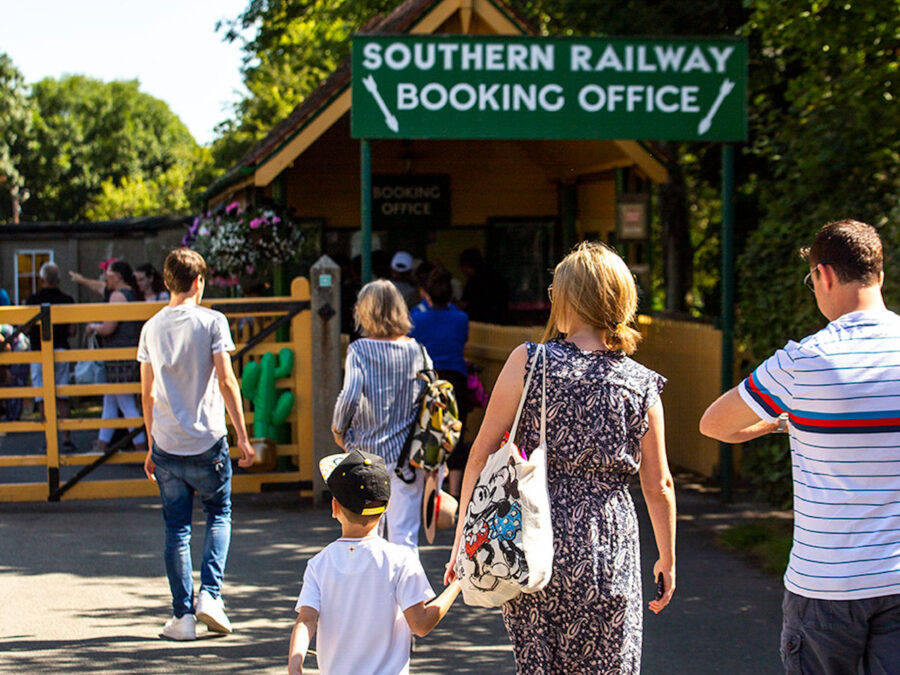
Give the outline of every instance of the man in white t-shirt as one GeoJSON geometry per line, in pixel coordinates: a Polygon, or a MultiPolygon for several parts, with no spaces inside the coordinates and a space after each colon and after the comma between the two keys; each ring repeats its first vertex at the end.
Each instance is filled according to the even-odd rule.
{"type": "Polygon", "coordinates": [[[241,456],[239,466],[250,466],[255,454],[246,430],[238,382],[233,371],[228,352],[235,349],[225,315],[200,306],[207,273],[206,263],[197,252],[181,247],[166,257],[163,276],[171,297],[168,305],[146,322],[140,336],[137,359],[140,363],[143,416],[150,438],[144,473],[159,486],[166,529],[165,564],[173,601],[173,617],[163,626],[163,636],[178,640],[195,640],[197,619],[214,631],[228,634],[233,630],[225,612],[221,592],[231,533],[231,466],[225,417],[226,409],[233,423],[241,456]],[[190,545],[193,496],[198,493],[207,516],[201,570],[201,587],[195,609],[190,545]]]}
{"type": "Polygon", "coordinates": [[[740,443],[777,430],[790,432],[794,498],[794,540],[785,577],[781,655],[787,673],[826,675],[866,673],[900,673],[900,398],[900,317],[885,308],[881,292],[884,275],[882,243],[874,227],[847,219],[821,228],[811,247],[800,251],[810,264],[805,282],[814,293],[819,310],[831,322],[822,330],[797,343],[792,341],[761,364],[749,377],[710,406],[700,422],[701,433],[728,443],[740,443]]]}
{"type": "Polygon", "coordinates": [[[459,583],[454,581],[436,599],[415,552],[406,547],[388,542],[377,535],[376,528],[390,497],[391,477],[381,457],[357,451],[327,457],[320,462],[320,469],[332,496],[332,516],[342,524],[342,536],[308,561],[296,607],[298,616],[291,638],[288,672],[292,675],[300,673],[312,636],[318,631],[316,655],[322,675],[397,675],[409,672],[411,635],[426,636],[442,619],[459,593],[459,583]]]}

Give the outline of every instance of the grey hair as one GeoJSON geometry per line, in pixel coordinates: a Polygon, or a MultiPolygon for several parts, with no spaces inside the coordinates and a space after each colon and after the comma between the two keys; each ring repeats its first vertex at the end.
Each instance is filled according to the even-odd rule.
{"type": "Polygon", "coordinates": [[[41,267],[39,271],[39,275],[43,282],[49,286],[58,286],[60,283],[60,271],[58,266],[52,262],[46,262],[41,267]]]}

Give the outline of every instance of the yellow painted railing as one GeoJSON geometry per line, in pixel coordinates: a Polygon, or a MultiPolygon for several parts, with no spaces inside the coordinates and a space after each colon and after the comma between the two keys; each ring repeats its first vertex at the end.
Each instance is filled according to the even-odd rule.
{"type": "MultiPolygon", "coordinates": [[[[59,486],[61,468],[90,465],[103,455],[99,453],[60,454],[58,440],[58,431],[141,427],[143,419],[58,418],[56,396],[79,397],[118,393],[139,394],[140,382],[79,385],[56,385],[53,364],[136,359],[136,347],[53,350],[51,340],[43,340],[39,351],[21,352],[0,352],[0,368],[15,364],[38,363],[42,365],[43,387],[20,387],[0,386],[0,399],[43,397],[43,418],[35,421],[0,422],[0,434],[5,434],[0,459],[0,501],[35,501],[53,498],[59,486]],[[9,449],[17,432],[43,432],[46,450],[39,453],[10,454],[9,449]],[[9,482],[3,475],[3,467],[46,466],[48,481],[40,483],[9,482]]],[[[289,322],[289,340],[278,343],[275,332],[250,349],[233,364],[239,376],[244,364],[266,353],[277,353],[285,346],[294,352],[294,367],[291,375],[276,382],[276,388],[293,391],[296,404],[289,420],[290,441],[276,445],[277,456],[291,458],[285,471],[237,472],[233,481],[234,492],[254,492],[281,487],[296,490],[306,496],[311,496],[313,472],[309,284],[305,278],[297,278],[292,283],[290,296],[273,298],[208,300],[202,303],[226,313],[239,351],[257,334],[291,307],[304,306],[289,322]],[[247,311],[247,303],[256,300],[265,304],[265,309],[247,311]]],[[[54,305],[49,307],[49,326],[108,321],[145,321],[163,307],[163,303],[137,303],[54,305]]],[[[153,495],[157,493],[156,485],[146,479],[94,480],[85,479],[69,487],[63,496],[68,499],[82,499],[153,495]]],[[[27,323],[42,311],[39,306],[0,307],[0,323],[19,326],[27,323]]],[[[144,452],[119,452],[106,460],[108,464],[143,463],[144,452]]],[[[245,400],[247,423],[252,424],[253,414],[245,400]]],[[[232,446],[232,457],[240,456],[232,446]]]]}
{"type": "MultiPolygon", "coordinates": [[[[665,411],[668,458],[672,466],[687,469],[708,476],[716,476],[719,457],[718,443],[699,434],[698,424],[703,411],[720,393],[721,331],[707,324],[639,316],[637,326],[643,334],[643,339],[633,359],[669,378],[662,397],[665,411]]],[[[510,327],[472,322],[465,352],[467,359],[483,367],[482,379],[487,391],[491,389],[509,353],[522,342],[540,340],[544,327],[510,327]]],[[[475,410],[469,416],[467,436],[473,439],[483,416],[483,410],[475,410]]],[[[739,454],[735,453],[735,467],[739,469],[739,454]]]]}

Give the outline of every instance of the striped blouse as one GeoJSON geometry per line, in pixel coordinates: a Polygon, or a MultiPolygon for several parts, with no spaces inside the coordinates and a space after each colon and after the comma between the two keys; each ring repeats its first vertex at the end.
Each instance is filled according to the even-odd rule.
{"type": "Polygon", "coordinates": [[[343,387],[335,404],[332,428],[343,431],[346,449],[356,449],[381,456],[388,463],[397,461],[415,416],[414,403],[425,384],[415,378],[419,370],[432,367],[431,359],[425,354],[425,362],[421,345],[413,340],[388,341],[363,338],[350,344],[347,351],[343,387]]]}
{"type": "Polygon", "coordinates": [[[900,593],[900,317],[889,311],[859,311],[842,316],[817,333],[798,343],[792,341],[759,366],[738,388],[743,399],[762,419],[773,421],[781,412],[788,412],[793,473],[794,505],[794,541],[784,581],[787,589],[804,597],[839,600],[863,599],[900,593]]]}

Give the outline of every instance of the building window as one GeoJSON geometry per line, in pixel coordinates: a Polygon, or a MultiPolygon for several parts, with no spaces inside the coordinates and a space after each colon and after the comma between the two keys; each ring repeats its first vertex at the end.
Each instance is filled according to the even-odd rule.
{"type": "Polygon", "coordinates": [[[53,261],[53,252],[49,250],[18,250],[15,255],[15,304],[21,304],[30,295],[40,289],[39,270],[44,263],[53,261]]]}

